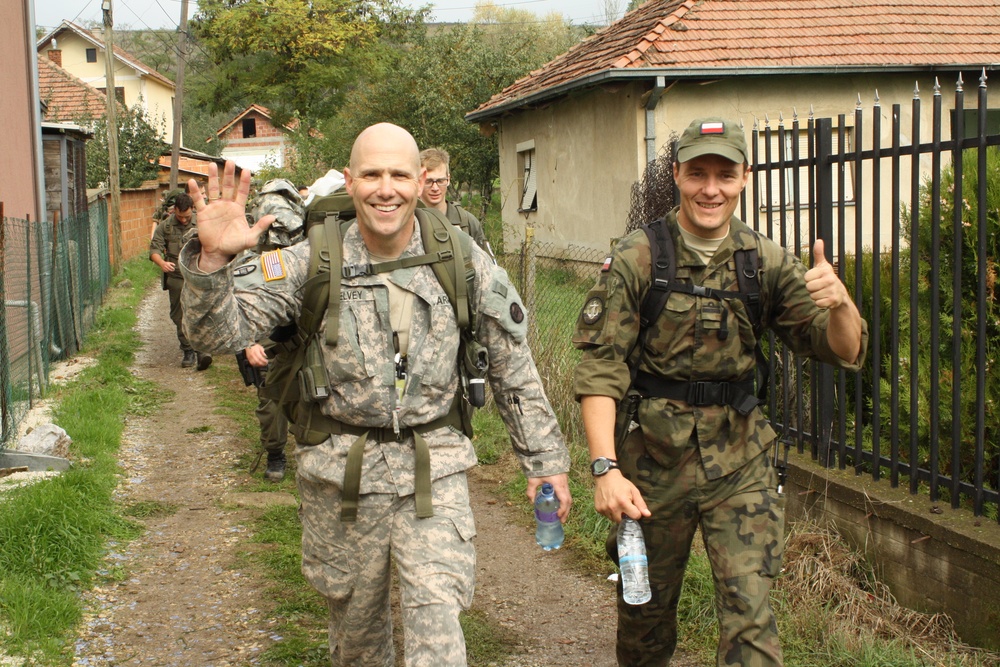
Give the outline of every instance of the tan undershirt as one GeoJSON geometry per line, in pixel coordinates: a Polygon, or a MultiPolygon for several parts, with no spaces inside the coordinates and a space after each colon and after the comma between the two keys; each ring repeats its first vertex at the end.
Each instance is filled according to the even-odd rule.
{"type": "MultiPolygon", "coordinates": [[[[406,291],[388,279],[383,277],[383,283],[387,286],[390,311],[390,320],[393,330],[397,335],[399,347],[398,351],[403,357],[407,356],[410,329],[413,313],[413,293],[406,291]]],[[[369,253],[372,264],[390,261],[397,258],[389,258],[369,253]]]]}
{"type": "Polygon", "coordinates": [[[690,249],[703,261],[706,267],[726,237],[724,236],[713,239],[706,239],[689,232],[682,227],[678,226],[685,244],[690,249]]]}

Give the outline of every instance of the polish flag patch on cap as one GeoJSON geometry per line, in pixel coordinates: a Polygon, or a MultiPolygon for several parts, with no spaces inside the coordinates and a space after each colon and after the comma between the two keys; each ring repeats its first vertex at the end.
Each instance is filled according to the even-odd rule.
{"type": "Polygon", "coordinates": [[[704,135],[709,134],[725,134],[725,124],[722,122],[703,122],[700,127],[700,134],[704,135]]]}
{"type": "Polygon", "coordinates": [[[606,272],[610,270],[612,263],[612,257],[608,256],[604,261],[601,270],[602,272],[606,272]]]}

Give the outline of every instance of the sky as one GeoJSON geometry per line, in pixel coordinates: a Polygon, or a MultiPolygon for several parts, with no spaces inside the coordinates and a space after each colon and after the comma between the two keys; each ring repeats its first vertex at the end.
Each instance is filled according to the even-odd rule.
{"type": "MultiPolygon", "coordinates": [[[[157,28],[176,28],[180,21],[181,0],[111,0],[115,27],[138,29],[157,28]]],[[[529,11],[542,17],[551,12],[558,12],[574,24],[595,23],[605,24],[605,6],[608,2],[623,7],[627,4],[627,0],[493,0],[496,5],[529,11]]],[[[56,27],[64,18],[83,24],[101,20],[101,0],[34,0],[35,24],[48,30],[56,27]]],[[[439,22],[464,22],[471,18],[476,0],[437,0],[424,3],[417,0],[403,0],[404,4],[415,7],[424,4],[433,5],[431,20],[439,22]]],[[[189,0],[189,18],[197,12],[197,0],[189,0]]]]}

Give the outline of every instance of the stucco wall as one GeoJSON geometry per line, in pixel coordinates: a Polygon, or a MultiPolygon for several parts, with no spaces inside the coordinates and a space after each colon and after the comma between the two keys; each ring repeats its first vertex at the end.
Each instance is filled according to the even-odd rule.
{"type": "Polygon", "coordinates": [[[503,119],[499,141],[500,149],[501,197],[506,232],[519,240],[527,224],[533,225],[538,242],[582,246],[603,250],[609,247],[611,237],[619,235],[629,203],[631,185],[637,178],[642,135],[641,108],[635,86],[622,86],[612,90],[604,89],[581,98],[576,97],[561,101],[546,108],[503,119]],[[517,145],[534,140],[538,172],[538,211],[525,214],[517,212],[519,202],[517,145]]]}
{"type": "MultiPolygon", "coordinates": [[[[610,238],[621,234],[629,205],[631,184],[638,179],[645,161],[643,95],[652,85],[647,81],[621,86],[615,93],[600,88],[562,99],[542,108],[516,112],[500,121],[501,188],[504,194],[504,221],[513,228],[524,228],[525,216],[517,213],[517,144],[534,138],[543,179],[538,182],[539,211],[526,217],[535,224],[541,238],[605,249],[610,238]]],[[[776,131],[780,114],[789,130],[795,111],[804,128],[811,108],[816,119],[846,114],[850,126],[859,100],[863,110],[862,145],[866,151],[871,147],[873,105],[877,96],[881,104],[881,147],[892,146],[892,104],[901,104],[902,146],[909,145],[912,132],[911,103],[917,85],[922,98],[920,143],[931,142],[934,75],[889,74],[864,76],[813,75],[809,76],[744,77],[706,82],[670,82],[657,107],[654,134],[658,151],[697,116],[720,116],[743,120],[749,139],[755,118],[762,129],[766,118],[776,131]]],[[[862,214],[862,246],[872,246],[873,181],[868,161],[858,179],[862,214]]],[[[883,185],[878,210],[883,231],[878,243],[885,247],[893,211],[887,179],[892,167],[888,158],[882,161],[883,185]]],[[[944,114],[942,138],[951,136],[949,110],[955,108],[955,73],[940,73],[944,114]]],[[[856,205],[845,206],[846,231],[844,240],[850,253],[855,248],[856,205]]],[[[899,175],[904,199],[909,197],[910,158],[903,158],[899,175]]],[[[979,74],[966,72],[966,87],[971,90],[979,74]]],[[[931,165],[929,156],[921,159],[922,175],[928,175],[931,165]]],[[[771,236],[780,241],[779,220],[772,221],[771,236]]],[[[966,92],[966,108],[975,107],[975,94],[966,92]]],[[[765,212],[758,212],[760,228],[768,232],[765,212]]],[[[751,181],[748,194],[757,186],[751,181]]]]}

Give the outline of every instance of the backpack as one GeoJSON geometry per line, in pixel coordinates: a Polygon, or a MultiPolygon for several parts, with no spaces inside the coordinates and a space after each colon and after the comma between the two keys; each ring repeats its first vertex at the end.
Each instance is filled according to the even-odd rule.
{"type": "MultiPolygon", "coordinates": [[[[739,291],[720,290],[676,281],[676,254],[672,236],[668,231],[664,220],[660,218],[643,227],[650,245],[651,261],[651,283],[640,307],[640,329],[638,350],[643,349],[650,330],[665,306],[671,291],[712,298],[718,300],[739,299],[746,305],[756,340],[755,351],[756,364],[759,381],[754,393],[754,382],[717,382],[671,381],[637,370],[638,364],[632,364],[632,387],[642,395],[684,400],[692,405],[729,405],[745,415],[762,402],[767,392],[770,376],[767,362],[760,345],[760,338],[763,330],[759,254],[756,246],[736,250],[734,254],[739,291]]],[[[723,338],[729,334],[724,327],[717,334],[723,338]]]]}
{"type": "Polygon", "coordinates": [[[320,413],[319,403],[328,396],[329,386],[321,345],[337,346],[340,315],[340,278],[381,273],[414,266],[430,265],[453,307],[461,333],[459,367],[465,399],[456,396],[453,412],[458,408],[461,430],[472,437],[471,410],[485,403],[485,375],[489,365],[486,351],[475,339],[476,312],[471,298],[476,274],[471,260],[473,240],[460,232],[438,211],[419,207],[415,212],[426,254],[374,264],[342,266],[342,236],[354,222],[355,213],[352,198],[342,189],[328,195],[316,198],[307,207],[305,224],[310,245],[309,277],[302,288],[303,298],[300,316],[293,329],[286,328],[284,341],[272,333],[278,354],[270,363],[262,394],[278,402],[289,419],[290,429],[301,444],[318,444],[329,432],[319,427],[329,419],[320,413]],[[326,329],[324,340],[319,340],[320,323],[325,317],[326,329]]]}

